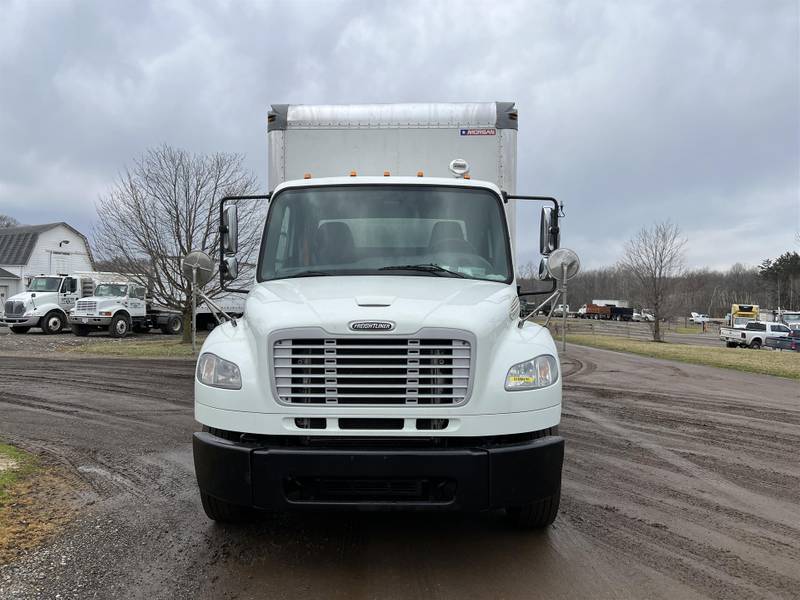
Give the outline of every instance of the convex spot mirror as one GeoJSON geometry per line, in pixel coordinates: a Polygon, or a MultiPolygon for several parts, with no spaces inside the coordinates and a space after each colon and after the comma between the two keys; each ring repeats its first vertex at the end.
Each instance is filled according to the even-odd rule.
{"type": "Polygon", "coordinates": [[[206,252],[198,251],[193,251],[186,255],[182,262],[182,273],[187,279],[191,281],[196,277],[196,284],[201,287],[207,284],[213,278],[214,272],[214,265],[212,260],[206,252]]]}
{"type": "Polygon", "coordinates": [[[238,250],[238,214],[236,205],[231,205],[224,208],[221,227],[222,231],[222,237],[221,241],[223,250],[225,254],[236,254],[238,250]]]}
{"type": "Polygon", "coordinates": [[[221,266],[224,278],[227,280],[235,280],[238,276],[238,260],[234,255],[229,257],[225,257],[223,261],[221,266]]]}
{"type": "Polygon", "coordinates": [[[559,247],[560,243],[560,231],[558,225],[558,220],[554,208],[548,207],[541,208],[540,225],[540,254],[544,255],[548,255],[559,247]]]}
{"type": "Polygon", "coordinates": [[[540,278],[543,265],[550,279],[565,280],[569,280],[575,277],[580,270],[580,261],[577,253],[570,249],[566,248],[560,248],[555,250],[545,258],[540,265],[540,278]]]}

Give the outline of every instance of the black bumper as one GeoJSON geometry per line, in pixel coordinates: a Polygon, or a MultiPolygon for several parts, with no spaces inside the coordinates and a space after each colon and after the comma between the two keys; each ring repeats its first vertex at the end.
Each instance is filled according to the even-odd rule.
{"type": "Polygon", "coordinates": [[[482,510],[524,505],[555,494],[560,485],[564,446],[563,437],[550,436],[504,444],[499,443],[453,448],[425,447],[398,447],[356,448],[276,446],[229,441],[204,432],[194,433],[193,446],[195,468],[199,486],[202,491],[221,500],[235,504],[273,510],[332,508],[482,510]]]}

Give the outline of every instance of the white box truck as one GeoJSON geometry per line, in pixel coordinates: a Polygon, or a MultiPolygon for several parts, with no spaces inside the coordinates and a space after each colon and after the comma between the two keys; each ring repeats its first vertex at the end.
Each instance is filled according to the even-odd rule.
{"type": "MultiPolygon", "coordinates": [[[[273,105],[268,118],[270,202],[252,287],[247,297],[244,317],[215,328],[204,342],[195,371],[195,418],[203,427],[193,438],[194,461],[203,506],[209,518],[222,521],[245,518],[252,510],[339,509],[505,510],[523,528],[545,527],[555,519],[559,504],[564,441],[558,434],[562,401],[561,369],[549,330],[521,318],[514,266],[515,201],[523,198],[544,202],[541,245],[546,253],[558,246],[558,203],[551,198],[515,196],[517,111],[513,103],[464,103],[325,106],[273,105]]],[[[226,281],[236,276],[236,198],[226,198],[221,209],[221,271],[226,281]]]]}

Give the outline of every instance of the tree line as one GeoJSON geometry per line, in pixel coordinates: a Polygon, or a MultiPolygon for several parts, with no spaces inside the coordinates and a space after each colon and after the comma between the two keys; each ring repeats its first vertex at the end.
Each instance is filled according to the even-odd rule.
{"type": "MultiPolygon", "coordinates": [[[[667,279],[669,285],[667,318],[688,316],[692,312],[705,313],[715,317],[723,317],[730,311],[732,303],[757,304],[762,308],[775,309],[800,310],[800,253],[789,251],[774,259],[766,259],[758,267],[748,266],[738,263],[726,270],[700,269],[685,269],[667,279]]],[[[615,299],[627,301],[637,308],[652,308],[644,297],[642,286],[635,273],[628,265],[620,264],[584,271],[569,282],[568,299],[573,310],[595,299],[615,299]]],[[[532,264],[523,268],[522,288],[526,289],[532,284],[532,264]]]]}

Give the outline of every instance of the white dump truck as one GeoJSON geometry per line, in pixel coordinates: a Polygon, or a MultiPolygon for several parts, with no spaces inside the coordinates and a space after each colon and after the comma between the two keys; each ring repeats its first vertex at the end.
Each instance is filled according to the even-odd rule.
{"type": "MultiPolygon", "coordinates": [[[[549,274],[562,273],[559,261],[578,259],[559,244],[559,204],[553,198],[515,195],[517,164],[517,111],[513,103],[467,103],[327,106],[273,105],[268,121],[270,195],[262,197],[269,207],[256,267],[243,318],[230,320],[210,333],[201,350],[196,369],[195,418],[203,427],[193,438],[194,461],[203,506],[209,518],[222,521],[245,519],[253,510],[334,509],[418,509],[478,511],[504,509],[521,528],[542,528],[553,522],[559,507],[564,440],[558,433],[562,404],[562,374],[554,342],[548,330],[521,317],[514,258],[516,203],[529,200],[541,212],[540,245],[549,274]]],[[[221,271],[226,281],[236,276],[236,197],[223,199],[221,210],[221,271]]],[[[526,235],[536,224],[525,222],[519,227],[526,235]]]]}
{"type": "Polygon", "coordinates": [[[69,323],[74,334],[83,337],[94,331],[106,331],[113,337],[125,337],[132,331],[139,333],[145,333],[156,327],[166,334],[180,334],[184,328],[181,315],[178,311],[166,309],[155,305],[147,299],[145,287],[128,281],[114,281],[98,284],[95,289],[93,295],[79,299],[69,313],[69,323]]]}
{"type": "Polygon", "coordinates": [[[79,299],[92,294],[98,278],[102,274],[85,272],[69,274],[43,275],[32,277],[25,292],[14,295],[5,302],[0,322],[8,326],[13,333],[21,334],[26,333],[33,327],[41,328],[44,333],[49,334],[59,333],[68,321],[68,313],[79,299]]]}

